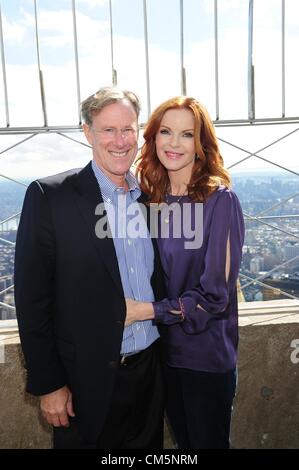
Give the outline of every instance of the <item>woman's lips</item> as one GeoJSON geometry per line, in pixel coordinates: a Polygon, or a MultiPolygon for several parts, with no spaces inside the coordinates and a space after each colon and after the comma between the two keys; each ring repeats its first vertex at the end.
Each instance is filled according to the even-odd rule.
{"type": "Polygon", "coordinates": [[[174,152],[170,151],[165,151],[166,156],[171,159],[178,159],[182,157],[183,155],[183,153],[174,152]]]}

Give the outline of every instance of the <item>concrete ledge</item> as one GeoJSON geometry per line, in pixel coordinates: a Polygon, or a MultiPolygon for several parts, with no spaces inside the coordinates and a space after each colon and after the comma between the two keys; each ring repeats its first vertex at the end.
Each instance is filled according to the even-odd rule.
{"type": "Polygon", "coordinates": [[[237,395],[235,402],[232,426],[232,445],[236,448],[299,448],[299,307],[299,302],[291,300],[279,300],[275,301],[244,303],[239,305],[240,340],[239,355],[239,383],[237,395]],[[297,352],[293,345],[296,338],[298,346],[297,352]]]}
{"type": "MultiPolygon", "coordinates": [[[[243,303],[239,305],[240,340],[239,355],[239,385],[234,407],[232,427],[232,448],[299,448],[299,302],[291,300],[279,300],[277,301],[243,303]]],[[[16,320],[0,321],[0,363],[1,361],[1,351],[4,362],[0,364],[0,449],[50,448],[52,439],[50,430],[40,418],[37,399],[24,392],[25,382],[25,374],[17,329],[16,320]]],[[[173,447],[168,433],[165,440],[165,448],[173,447]]]]}
{"type": "Polygon", "coordinates": [[[17,332],[9,333],[8,330],[4,341],[2,328],[0,331],[0,339],[4,345],[4,356],[5,362],[0,364],[0,449],[43,449],[52,447],[52,434],[50,429],[41,418],[39,411],[39,399],[25,392],[25,380],[26,374],[24,367],[22,352],[17,332]]]}

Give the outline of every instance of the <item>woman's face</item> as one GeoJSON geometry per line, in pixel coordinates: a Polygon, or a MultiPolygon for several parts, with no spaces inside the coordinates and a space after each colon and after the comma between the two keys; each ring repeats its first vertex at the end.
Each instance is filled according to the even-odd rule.
{"type": "Polygon", "coordinates": [[[191,110],[187,109],[171,109],[166,111],[162,119],[160,126],[156,135],[156,149],[157,155],[162,165],[170,172],[178,172],[184,174],[184,179],[188,178],[189,182],[195,158],[194,128],[195,126],[194,116],[191,110]]]}

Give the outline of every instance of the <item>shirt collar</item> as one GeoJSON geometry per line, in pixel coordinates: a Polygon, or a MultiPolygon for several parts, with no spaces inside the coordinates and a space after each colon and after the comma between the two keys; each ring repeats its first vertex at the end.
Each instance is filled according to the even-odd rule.
{"type": "MultiPolygon", "coordinates": [[[[116,192],[117,194],[118,188],[103,172],[96,164],[97,163],[92,159],[92,168],[95,176],[99,185],[104,202],[111,202],[114,198],[116,192]]],[[[129,192],[131,193],[131,197],[134,201],[140,196],[141,192],[138,185],[137,180],[133,174],[129,171],[128,171],[125,178],[129,188],[129,192]]]]}

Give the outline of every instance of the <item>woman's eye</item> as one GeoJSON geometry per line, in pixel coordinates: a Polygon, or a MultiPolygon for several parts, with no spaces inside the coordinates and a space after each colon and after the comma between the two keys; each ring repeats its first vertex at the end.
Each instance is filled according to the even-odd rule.
{"type": "Polygon", "coordinates": [[[191,138],[195,137],[194,136],[191,132],[186,132],[188,133],[184,133],[184,137],[191,138]]]}
{"type": "Polygon", "coordinates": [[[160,132],[161,134],[168,135],[169,133],[170,132],[166,129],[161,129],[160,132]]]}

